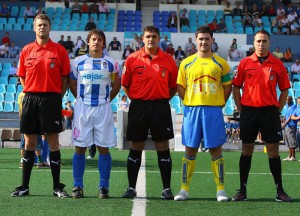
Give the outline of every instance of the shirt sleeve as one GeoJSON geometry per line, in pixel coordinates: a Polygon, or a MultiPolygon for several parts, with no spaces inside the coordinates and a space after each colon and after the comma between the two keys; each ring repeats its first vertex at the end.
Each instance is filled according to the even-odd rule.
{"type": "Polygon", "coordinates": [[[26,69],[24,63],[25,65],[24,54],[25,56],[25,51],[22,51],[20,54],[19,61],[18,65],[17,74],[19,77],[25,77],[26,75],[26,69]]]}
{"type": "Polygon", "coordinates": [[[242,60],[238,66],[238,67],[234,76],[233,83],[233,85],[241,88],[243,86],[244,80],[244,62],[246,62],[242,60]]]}
{"type": "Polygon", "coordinates": [[[177,83],[178,84],[184,87],[185,89],[186,87],[186,75],[185,71],[186,73],[185,68],[185,61],[184,59],[180,65],[178,72],[177,83]]]}
{"type": "Polygon", "coordinates": [[[178,71],[176,63],[174,59],[170,56],[170,60],[172,69],[170,78],[169,83],[169,88],[177,88],[177,83],[176,83],[178,75],[178,71]]]}
{"type": "Polygon", "coordinates": [[[125,62],[122,72],[122,86],[125,86],[126,87],[131,85],[131,73],[130,69],[131,71],[130,67],[131,57],[128,57],[125,62]]]}
{"type": "Polygon", "coordinates": [[[61,52],[62,69],[61,74],[62,78],[64,76],[69,76],[70,74],[70,69],[71,71],[70,65],[70,61],[67,51],[66,52],[65,48],[62,47],[61,52]]]}

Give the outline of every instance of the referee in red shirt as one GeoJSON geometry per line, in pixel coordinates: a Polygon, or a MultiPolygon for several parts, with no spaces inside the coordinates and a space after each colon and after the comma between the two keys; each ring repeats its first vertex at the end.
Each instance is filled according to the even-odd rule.
{"type": "Polygon", "coordinates": [[[252,156],[254,149],[254,143],[259,130],[261,132],[262,138],[266,143],[269,160],[269,166],[275,182],[277,193],[275,201],[290,202],[293,200],[283,191],[282,180],[282,171],[279,153],[279,141],[283,139],[280,119],[279,115],[285,104],[290,86],[290,82],[283,63],[269,52],[270,42],[270,35],[266,30],[261,30],[254,34],[254,42],[255,52],[250,56],[243,59],[239,65],[233,81],[233,94],[236,105],[240,113],[240,137],[242,141],[242,152],[239,163],[240,179],[240,188],[238,192],[232,199],[234,201],[242,201],[247,200],[247,195],[246,191],[248,176],[250,171],[252,156]],[[278,101],[276,90],[277,84],[281,92],[278,101]],[[240,88],[244,89],[241,97],[240,88]]]}
{"type": "Polygon", "coordinates": [[[20,54],[19,67],[17,72],[24,90],[25,95],[23,100],[23,104],[20,125],[20,131],[25,135],[25,151],[23,157],[22,185],[16,188],[10,195],[16,197],[29,195],[29,182],[32,168],[34,164],[34,152],[37,141],[37,134],[46,134],[50,149],[50,164],[53,181],[53,195],[60,197],[69,197],[64,189],[65,185],[60,182],[60,168],[61,156],[59,148],[59,142],[58,135],[62,130],[62,98],[65,93],[69,83],[70,63],[67,52],[64,47],[59,44],[52,42],[49,36],[51,25],[51,20],[45,14],[40,14],[35,17],[33,25],[36,36],[36,41],[25,46],[20,54]]]}
{"type": "Polygon", "coordinates": [[[136,184],[141,162],[141,157],[148,135],[149,128],[157,151],[159,167],[163,184],[162,198],[167,199],[173,199],[173,195],[170,187],[172,163],[169,147],[169,140],[174,137],[169,101],[177,91],[177,86],[176,82],[178,73],[175,61],[171,56],[164,52],[159,48],[160,34],[159,29],[154,26],[148,26],[144,28],[143,36],[143,40],[145,47],[140,50],[133,53],[127,58],[123,70],[122,85],[125,92],[131,100],[128,116],[127,138],[130,142],[130,150],[127,162],[127,170],[129,186],[122,198],[132,198],[136,196],[136,184]]]}

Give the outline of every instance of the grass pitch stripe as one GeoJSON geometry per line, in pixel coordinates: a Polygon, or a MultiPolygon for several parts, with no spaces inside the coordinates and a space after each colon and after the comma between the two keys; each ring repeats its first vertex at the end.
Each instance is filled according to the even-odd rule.
{"type": "Polygon", "coordinates": [[[137,193],[137,197],[133,199],[133,201],[132,216],[146,216],[146,176],[145,157],[145,151],[143,151],[142,156],[141,166],[140,169],[137,181],[136,189],[137,193]]]}

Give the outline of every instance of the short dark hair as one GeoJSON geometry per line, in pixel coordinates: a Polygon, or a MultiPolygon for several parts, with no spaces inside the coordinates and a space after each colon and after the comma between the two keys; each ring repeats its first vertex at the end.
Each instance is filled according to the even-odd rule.
{"type": "Polygon", "coordinates": [[[92,30],[88,33],[86,41],[87,41],[88,44],[89,40],[93,34],[95,34],[99,36],[99,38],[103,40],[103,45],[107,44],[106,43],[106,37],[103,31],[101,30],[96,29],[92,30]]]}
{"type": "Polygon", "coordinates": [[[263,29],[258,31],[254,34],[254,39],[256,35],[260,33],[260,34],[264,34],[268,36],[268,37],[270,41],[270,36],[269,32],[263,29]]]}
{"type": "Polygon", "coordinates": [[[198,37],[196,36],[200,33],[209,33],[212,39],[213,37],[213,33],[209,27],[207,26],[202,26],[198,28],[195,33],[195,37],[198,37]]]}
{"type": "Polygon", "coordinates": [[[145,32],[154,32],[158,34],[160,37],[160,32],[159,28],[155,27],[157,26],[151,25],[149,25],[145,27],[143,31],[143,35],[145,32]]]}
{"type": "Polygon", "coordinates": [[[51,26],[51,20],[47,15],[43,14],[38,14],[40,15],[37,15],[34,19],[33,25],[35,25],[36,20],[39,19],[43,20],[47,20],[50,26],[51,26]]]}

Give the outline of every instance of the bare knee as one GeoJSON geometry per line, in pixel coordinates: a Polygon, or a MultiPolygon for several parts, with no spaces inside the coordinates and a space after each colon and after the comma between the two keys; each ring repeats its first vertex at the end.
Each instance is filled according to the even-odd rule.
{"type": "Polygon", "coordinates": [[[242,147],[242,155],[245,156],[252,156],[254,149],[254,144],[251,143],[251,144],[246,143],[248,144],[243,144],[242,147]]]}

